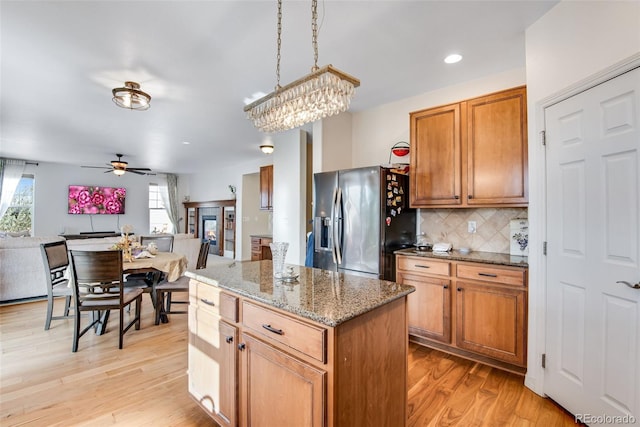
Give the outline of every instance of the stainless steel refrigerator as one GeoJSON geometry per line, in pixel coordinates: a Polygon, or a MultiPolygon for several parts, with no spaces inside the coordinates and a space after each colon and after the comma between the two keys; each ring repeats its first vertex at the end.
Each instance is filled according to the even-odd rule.
{"type": "Polygon", "coordinates": [[[314,244],[313,267],[395,281],[395,261],[393,251],[411,246],[415,243],[416,227],[416,211],[409,208],[408,176],[397,173],[390,169],[377,166],[314,174],[314,244]]]}

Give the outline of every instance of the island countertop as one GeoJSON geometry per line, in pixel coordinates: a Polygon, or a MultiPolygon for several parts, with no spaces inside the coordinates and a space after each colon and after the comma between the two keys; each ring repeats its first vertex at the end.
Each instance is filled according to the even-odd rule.
{"type": "Polygon", "coordinates": [[[245,297],[280,309],[313,321],[332,327],[407,295],[416,289],[412,286],[398,284],[394,282],[344,274],[330,271],[286,264],[293,267],[295,274],[299,274],[298,280],[290,283],[273,278],[271,260],[255,261],[230,261],[225,263],[217,263],[204,269],[188,271],[184,274],[193,279],[224,289],[245,297]]]}
{"type": "Polygon", "coordinates": [[[471,262],[519,267],[528,268],[528,257],[524,256],[516,256],[507,254],[476,251],[466,253],[462,253],[456,250],[444,253],[428,251],[418,251],[412,248],[396,250],[393,254],[407,256],[415,256],[438,259],[471,262]]]}

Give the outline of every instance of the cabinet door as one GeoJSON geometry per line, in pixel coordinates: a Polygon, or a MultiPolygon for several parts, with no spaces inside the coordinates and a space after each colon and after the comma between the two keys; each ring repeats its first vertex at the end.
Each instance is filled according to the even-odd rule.
{"type": "Polygon", "coordinates": [[[237,353],[236,349],[237,337],[237,328],[225,323],[211,311],[199,309],[194,305],[189,305],[189,339],[188,356],[189,362],[188,387],[190,393],[211,416],[222,426],[235,426],[237,415],[237,353]]]}
{"type": "Polygon", "coordinates": [[[461,142],[460,125],[461,110],[460,103],[412,113],[410,117],[411,148],[410,157],[410,207],[416,207],[446,205],[459,205],[461,201],[461,142]]]}
{"type": "Polygon", "coordinates": [[[270,166],[260,167],[260,209],[267,210],[271,210],[272,208],[273,179],[273,165],[268,165],[270,166]]]}
{"type": "Polygon", "coordinates": [[[458,281],[456,296],[456,345],[461,348],[524,367],[526,363],[526,343],[525,336],[526,326],[525,315],[526,291],[496,286],[484,283],[478,284],[458,281]]]}
{"type": "Polygon", "coordinates": [[[244,413],[247,418],[242,424],[250,427],[297,426],[307,426],[320,427],[325,425],[326,372],[305,363],[249,335],[242,334],[242,342],[245,346],[242,355],[242,383],[243,403],[246,407],[244,413]]]}
{"type": "Polygon", "coordinates": [[[528,165],[526,89],[522,87],[467,101],[467,205],[508,204],[526,205],[528,197],[527,163],[528,165]]]}
{"type": "Polygon", "coordinates": [[[421,276],[401,274],[399,282],[403,284],[414,286],[416,290],[407,296],[408,304],[408,319],[409,333],[415,335],[439,341],[447,344],[451,343],[451,314],[450,281],[441,279],[421,276]]]}

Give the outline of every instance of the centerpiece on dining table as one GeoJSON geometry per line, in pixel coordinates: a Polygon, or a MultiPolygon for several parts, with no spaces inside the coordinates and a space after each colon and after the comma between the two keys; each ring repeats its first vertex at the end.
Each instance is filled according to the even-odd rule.
{"type": "Polygon", "coordinates": [[[123,262],[132,262],[134,257],[134,253],[142,250],[143,249],[141,245],[138,240],[137,236],[130,235],[134,228],[130,225],[123,225],[121,228],[121,238],[109,249],[116,250],[121,250],[123,253],[123,262]]]}

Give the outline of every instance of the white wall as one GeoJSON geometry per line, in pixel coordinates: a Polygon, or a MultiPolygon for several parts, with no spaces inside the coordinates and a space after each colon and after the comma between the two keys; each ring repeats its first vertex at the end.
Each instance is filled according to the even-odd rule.
{"type": "MultiPolygon", "coordinates": [[[[247,260],[251,260],[251,252],[250,235],[257,235],[272,234],[272,212],[264,210],[260,210],[260,176],[259,172],[243,175],[242,190],[241,204],[243,210],[241,234],[236,233],[236,239],[243,241],[241,257],[237,252],[236,259],[247,260]]],[[[241,221],[239,216],[238,221],[241,221]]]]}
{"type": "Polygon", "coordinates": [[[313,141],[312,148],[313,152],[312,161],[313,173],[331,171],[352,168],[352,114],[349,112],[344,112],[338,115],[314,122],[312,129],[313,141]]]}
{"type": "Polygon", "coordinates": [[[53,163],[39,162],[38,166],[28,164],[25,170],[25,174],[31,174],[35,176],[34,193],[34,203],[36,207],[34,211],[33,226],[35,236],[53,236],[63,233],[75,234],[80,232],[97,231],[118,231],[123,224],[132,224],[135,234],[147,234],[149,230],[148,197],[148,184],[154,182],[155,176],[142,176],[129,173],[119,177],[111,173],[106,173],[102,170],[85,168],[79,166],[65,165],[53,163]],[[126,187],[125,215],[69,215],[67,207],[68,185],[85,185],[119,187],[126,187]]]}
{"type": "Polygon", "coordinates": [[[274,135],[276,149],[273,154],[273,186],[274,190],[273,199],[273,241],[284,242],[290,242],[286,258],[287,263],[303,265],[305,260],[306,241],[307,203],[311,202],[307,194],[307,133],[301,130],[296,129],[274,135]]]}
{"type": "Polygon", "coordinates": [[[525,384],[539,394],[543,394],[543,373],[539,361],[544,350],[545,274],[544,258],[541,253],[542,243],[545,239],[544,222],[544,148],[537,142],[544,123],[542,108],[546,98],[554,97],[569,87],[608,68],[612,65],[640,52],[640,2],[635,1],[623,2],[609,1],[587,2],[563,1],[534,23],[526,32],[526,67],[527,71],[530,191],[529,214],[530,247],[529,258],[529,326],[528,369],[525,384]]]}

